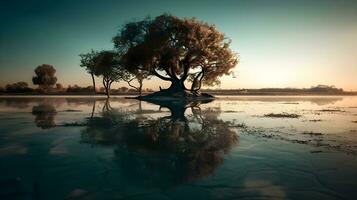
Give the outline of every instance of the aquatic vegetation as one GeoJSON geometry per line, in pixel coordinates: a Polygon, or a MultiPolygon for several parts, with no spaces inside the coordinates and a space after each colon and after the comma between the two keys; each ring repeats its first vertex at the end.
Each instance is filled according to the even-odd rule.
{"type": "Polygon", "coordinates": [[[66,109],[68,110],[58,111],[59,112],[82,112],[82,110],[70,109],[66,109]]]}
{"type": "Polygon", "coordinates": [[[298,118],[302,116],[297,114],[293,114],[282,112],[284,113],[273,113],[265,114],[264,117],[277,118],[298,118]]]}
{"type": "Polygon", "coordinates": [[[301,134],[313,136],[319,136],[324,134],[318,132],[308,131],[309,132],[304,132],[301,134]]]}
{"type": "Polygon", "coordinates": [[[311,120],[308,121],[312,122],[320,122],[324,120],[321,119],[315,119],[311,120]]]}
{"type": "Polygon", "coordinates": [[[337,109],[322,109],[317,111],[321,112],[347,112],[345,110],[337,109]]]}
{"type": "Polygon", "coordinates": [[[58,126],[69,127],[78,127],[85,126],[89,125],[85,122],[67,122],[60,125],[56,125],[58,126]]]}

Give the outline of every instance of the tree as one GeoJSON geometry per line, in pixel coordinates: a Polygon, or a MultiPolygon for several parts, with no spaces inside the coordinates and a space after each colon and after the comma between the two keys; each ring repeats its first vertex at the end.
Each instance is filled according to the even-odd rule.
{"type": "Polygon", "coordinates": [[[238,62],[237,56],[230,48],[230,41],[212,25],[198,21],[194,18],[188,19],[180,19],[171,15],[164,14],[153,19],[147,18],[141,21],[128,23],[122,29],[113,39],[114,45],[118,52],[124,52],[121,60],[122,64],[126,69],[134,74],[138,70],[144,71],[165,81],[171,81],[171,86],[163,93],[183,96],[187,96],[187,92],[195,96],[197,96],[202,84],[212,86],[220,83],[219,78],[224,75],[231,75],[231,69],[235,67],[238,62]],[[185,85],[186,80],[191,81],[191,88],[189,91],[185,85]]]}
{"type": "Polygon", "coordinates": [[[98,75],[102,76],[103,81],[103,85],[105,89],[105,92],[108,98],[110,97],[110,92],[112,83],[116,81],[129,79],[128,78],[128,73],[124,70],[126,69],[122,68],[118,60],[118,54],[112,51],[101,51],[93,59],[95,64],[96,72],[98,75]]]}
{"type": "Polygon", "coordinates": [[[58,83],[55,85],[57,91],[63,91],[64,89],[62,84],[58,83]]]}
{"type": "Polygon", "coordinates": [[[11,93],[18,93],[31,92],[34,90],[30,88],[29,89],[28,83],[24,82],[17,82],[12,84],[8,84],[4,87],[6,88],[6,92],[11,93]]]}
{"type": "Polygon", "coordinates": [[[39,88],[42,89],[47,90],[51,88],[55,85],[57,81],[57,77],[54,76],[56,71],[54,67],[51,65],[47,64],[43,64],[39,66],[34,70],[36,75],[32,79],[34,85],[39,85],[39,88]]]}
{"type": "Polygon", "coordinates": [[[127,92],[129,88],[128,88],[124,86],[122,87],[121,88],[120,86],[119,91],[125,93],[127,92]]]}
{"type": "Polygon", "coordinates": [[[97,77],[98,73],[96,73],[96,65],[94,61],[94,58],[97,56],[98,52],[93,50],[90,51],[90,52],[82,54],[79,55],[81,59],[80,62],[80,67],[86,68],[85,69],[91,76],[93,85],[94,93],[96,93],[96,89],[95,78],[96,75],[97,77]]]}
{"type": "Polygon", "coordinates": [[[125,79],[129,86],[133,88],[138,92],[139,92],[140,97],[142,95],[142,91],[143,83],[144,79],[149,79],[150,74],[146,71],[140,70],[136,70],[133,72],[131,72],[131,73],[126,70],[128,74],[127,75],[128,79],[125,79]],[[132,82],[134,79],[137,80],[138,84],[138,86],[133,85],[132,82]]]}

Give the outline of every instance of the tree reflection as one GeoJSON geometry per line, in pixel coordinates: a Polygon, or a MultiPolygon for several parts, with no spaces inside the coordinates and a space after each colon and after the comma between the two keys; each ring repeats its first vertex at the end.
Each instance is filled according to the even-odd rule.
{"type": "Polygon", "coordinates": [[[54,120],[57,113],[56,109],[52,103],[40,103],[39,105],[35,106],[33,106],[32,111],[32,113],[35,117],[35,122],[36,126],[41,128],[44,129],[48,129],[56,126],[55,122],[54,120]]]}
{"type": "Polygon", "coordinates": [[[189,103],[177,102],[164,103],[158,104],[162,107],[168,108],[171,112],[171,116],[163,116],[156,118],[146,117],[143,115],[135,115],[110,108],[108,101],[100,117],[88,118],[88,126],[83,130],[82,137],[82,142],[93,144],[110,145],[117,145],[115,153],[118,162],[125,175],[131,176],[128,178],[149,181],[166,186],[183,182],[193,181],[209,175],[213,173],[215,169],[223,163],[223,158],[238,141],[238,137],[237,133],[229,128],[230,124],[218,118],[220,110],[201,110],[199,105],[204,102],[193,102],[189,103]],[[192,114],[184,115],[187,108],[191,109],[192,114]]]}

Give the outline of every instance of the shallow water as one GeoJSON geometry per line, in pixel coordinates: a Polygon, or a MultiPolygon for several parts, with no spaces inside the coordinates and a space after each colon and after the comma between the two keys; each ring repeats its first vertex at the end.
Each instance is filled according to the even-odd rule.
{"type": "Polygon", "coordinates": [[[221,97],[212,102],[184,104],[174,102],[161,105],[121,98],[112,98],[109,102],[101,98],[71,97],[46,97],[0,98],[0,199],[252,199],[357,199],[357,97],[221,97]]]}

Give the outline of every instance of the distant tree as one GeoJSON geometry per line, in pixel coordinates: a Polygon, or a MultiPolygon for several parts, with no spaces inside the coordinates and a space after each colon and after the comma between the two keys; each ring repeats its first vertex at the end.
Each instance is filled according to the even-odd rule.
{"type": "Polygon", "coordinates": [[[0,92],[5,92],[5,89],[4,88],[0,86],[0,92]]]}
{"type": "Polygon", "coordinates": [[[127,77],[128,77],[125,81],[127,82],[129,86],[136,90],[139,94],[141,97],[142,93],[143,82],[145,79],[149,79],[150,75],[147,71],[139,70],[135,70],[131,72],[130,72],[126,70],[128,72],[127,77]],[[138,84],[138,86],[133,85],[132,82],[134,80],[136,80],[138,84]]]}
{"type": "Polygon", "coordinates": [[[343,92],[343,89],[341,88],[337,88],[333,85],[330,86],[326,85],[318,85],[314,87],[311,87],[309,90],[312,92],[326,92],[335,93],[339,93],[343,92]]]}
{"type": "Polygon", "coordinates": [[[11,93],[18,93],[30,92],[34,91],[30,88],[29,89],[28,83],[24,82],[16,82],[18,83],[8,84],[6,86],[6,92],[11,93]]]}
{"type": "Polygon", "coordinates": [[[99,90],[102,94],[103,93],[105,92],[105,88],[104,87],[100,87],[99,90]]]}
{"type": "Polygon", "coordinates": [[[238,63],[238,59],[236,55],[230,48],[230,41],[212,25],[192,19],[180,19],[174,16],[164,14],[153,19],[147,18],[142,21],[127,23],[113,39],[114,45],[118,52],[124,52],[121,61],[123,65],[126,69],[134,74],[137,69],[166,81],[170,81],[171,85],[167,91],[171,93],[178,93],[185,95],[188,90],[185,85],[186,80],[191,81],[191,87],[190,92],[196,94],[201,89],[201,85],[207,85],[212,86],[220,83],[219,78],[224,75],[231,75],[231,70],[238,63]]]}
{"type": "Polygon", "coordinates": [[[131,87],[128,91],[128,93],[133,93],[137,92],[137,90],[132,88],[131,87]]]}
{"type": "Polygon", "coordinates": [[[57,91],[62,91],[64,89],[62,84],[58,83],[55,85],[57,91]]]}
{"type": "Polygon", "coordinates": [[[57,81],[57,77],[55,77],[55,72],[56,72],[55,68],[51,65],[47,64],[42,64],[35,69],[35,74],[37,75],[33,77],[32,80],[34,85],[39,85],[39,88],[45,90],[43,91],[47,91],[50,89],[55,85],[57,81]]]}
{"type": "Polygon", "coordinates": [[[95,61],[94,59],[97,57],[98,53],[97,51],[92,50],[88,53],[81,54],[79,55],[81,59],[80,62],[81,62],[80,65],[81,67],[85,68],[86,71],[91,75],[94,92],[95,93],[96,93],[96,89],[95,76],[99,75],[98,74],[96,70],[96,66],[95,61]]]}
{"type": "Polygon", "coordinates": [[[74,86],[69,85],[66,91],[69,93],[88,93],[93,91],[93,87],[92,86],[82,87],[79,86],[75,84],[74,86]]]}
{"type": "Polygon", "coordinates": [[[119,91],[124,93],[128,91],[129,88],[128,88],[124,86],[122,87],[121,88],[120,86],[119,91]]]}
{"type": "Polygon", "coordinates": [[[105,89],[105,92],[108,98],[110,97],[110,92],[112,83],[121,80],[127,80],[128,78],[128,74],[124,68],[123,69],[119,62],[118,54],[112,51],[100,51],[94,58],[95,66],[97,74],[101,76],[102,77],[103,85],[105,89]]]}

